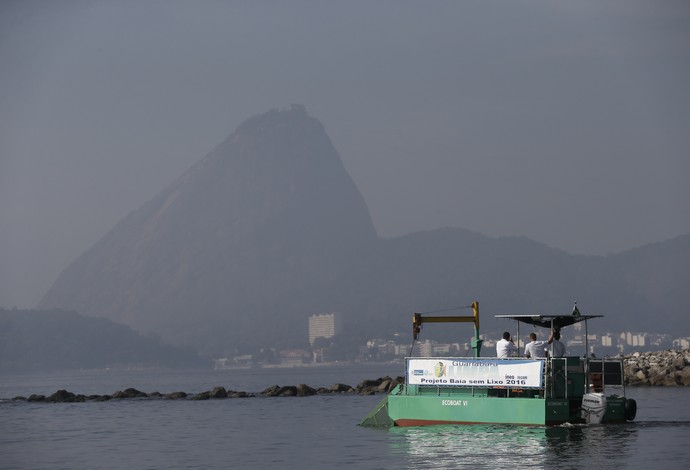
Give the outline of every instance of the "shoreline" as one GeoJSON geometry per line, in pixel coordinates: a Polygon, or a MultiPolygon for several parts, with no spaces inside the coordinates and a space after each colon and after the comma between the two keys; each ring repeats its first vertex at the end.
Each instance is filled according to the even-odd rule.
{"type": "MultiPolygon", "coordinates": [[[[228,390],[220,386],[209,391],[193,394],[180,391],[164,394],[158,392],[146,393],[130,388],[107,395],[82,395],[60,390],[49,396],[35,394],[28,397],[19,396],[11,398],[0,398],[1,401],[55,402],[76,401],[104,401],[123,398],[174,399],[184,398],[198,400],[214,398],[240,398],[262,396],[308,396],[322,394],[344,393],[366,395],[389,392],[396,384],[404,382],[404,377],[400,376],[393,378],[387,376],[372,380],[364,380],[355,387],[339,383],[334,384],[329,388],[313,388],[305,384],[293,386],[282,386],[275,385],[259,393],[228,390]]],[[[690,387],[690,349],[680,350],[668,350],[641,353],[637,352],[622,357],[625,377],[625,386],[636,387],[690,387]]],[[[362,363],[353,361],[341,362],[334,362],[310,364],[276,364],[251,367],[229,367],[213,369],[217,371],[232,370],[245,370],[255,368],[279,370],[305,368],[310,369],[348,367],[354,366],[373,367],[401,366],[402,362],[395,361],[362,363]]],[[[151,370],[149,369],[119,369],[124,370],[151,370]]],[[[113,371],[118,369],[103,369],[103,371],[113,371]]]]}

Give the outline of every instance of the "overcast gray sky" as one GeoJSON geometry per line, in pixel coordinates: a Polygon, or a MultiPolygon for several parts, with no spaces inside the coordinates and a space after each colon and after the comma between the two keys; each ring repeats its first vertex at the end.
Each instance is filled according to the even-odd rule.
{"type": "Polygon", "coordinates": [[[33,307],[63,268],[113,227],[116,222],[163,189],[250,116],[298,102],[323,123],[367,203],[379,235],[387,237],[445,226],[461,227],[494,236],[521,235],[573,253],[602,254],[616,252],[690,232],[690,84],[690,2],[657,0],[473,1],[222,2],[218,1],[5,1],[0,1],[0,306],[33,307]]]}

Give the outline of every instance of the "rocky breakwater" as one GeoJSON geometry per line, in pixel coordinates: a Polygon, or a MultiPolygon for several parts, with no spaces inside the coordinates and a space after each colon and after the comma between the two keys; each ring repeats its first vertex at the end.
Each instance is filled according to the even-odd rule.
{"type": "Polygon", "coordinates": [[[314,388],[306,384],[290,385],[285,386],[273,385],[258,393],[231,390],[221,386],[217,386],[210,390],[194,394],[189,394],[181,391],[165,394],[158,392],[146,393],[133,388],[117,391],[109,395],[87,395],[77,394],[64,390],[60,390],[49,396],[33,394],[27,398],[22,396],[14,397],[13,400],[19,401],[55,403],[98,401],[105,401],[123,399],[145,399],[200,400],[238,398],[267,397],[301,397],[317,395],[338,394],[349,394],[370,395],[378,393],[387,393],[396,386],[404,381],[403,377],[383,377],[373,380],[364,380],[355,387],[340,383],[336,383],[329,387],[314,388]]]}
{"type": "Polygon", "coordinates": [[[626,385],[635,386],[690,386],[690,350],[668,350],[656,352],[636,353],[624,356],[624,366],[626,381],[626,385]]]}
{"type": "Polygon", "coordinates": [[[390,377],[384,377],[373,380],[365,380],[361,382],[355,387],[340,383],[337,383],[328,388],[322,387],[315,389],[304,384],[293,386],[282,386],[275,385],[268,388],[261,392],[262,396],[272,397],[307,396],[322,394],[347,393],[351,394],[370,395],[378,393],[387,393],[404,381],[403,377],[392,378],[390,377]]]}

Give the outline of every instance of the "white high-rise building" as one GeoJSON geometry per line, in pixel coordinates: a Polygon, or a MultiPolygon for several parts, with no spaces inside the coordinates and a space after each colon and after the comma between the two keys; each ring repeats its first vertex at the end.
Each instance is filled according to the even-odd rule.
{"type": "Polygon", "coordinates": [[[312,347],[317,337],[330,338],[341,332],[342,324],[342,320],[340,315],[336,313],[328,313],[326,314],[319,314],[310,316],[308,320],[308,326],[309,342],[312,347]]]}

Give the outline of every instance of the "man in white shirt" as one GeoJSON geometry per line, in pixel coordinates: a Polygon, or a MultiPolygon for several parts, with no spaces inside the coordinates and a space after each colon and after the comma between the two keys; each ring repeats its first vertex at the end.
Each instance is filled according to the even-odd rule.
{"type": "Polygon", "coordinates": [[[566,350],[565,346],[560,340],[560,333],[558,329],[554,329],[549,337],[548,342],[549,346],[547,348],[553,358],[561,358],[565,356],[566,350]]]}
{"type": "Polygon", "coordinates": [[[530,358],[545,358],[545,351],[548,343],[545,341],[538,341],[535,333],[530,333],[530,337],[531,341],[525,345],[525,349],[524,353],[525,357],[530,358]]]}
{"type": "Polygon", "coordinates": [[[515,355],[518,351],[518,349],[510,338],[511,336],[509,332],[504,332],[501,339],[496,343],[497,357],[500,358],[506,358],[515,355]]]}

